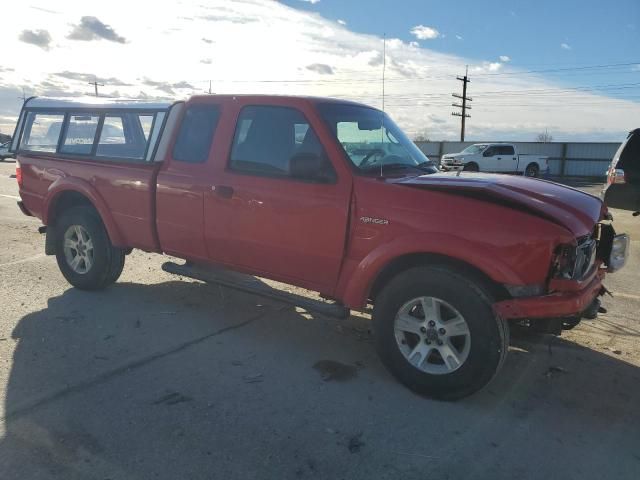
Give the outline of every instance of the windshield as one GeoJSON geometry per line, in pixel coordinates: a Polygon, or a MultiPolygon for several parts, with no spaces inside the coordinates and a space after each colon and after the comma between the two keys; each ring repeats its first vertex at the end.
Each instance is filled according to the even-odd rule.
{"type": "Polygon", "coordinates": [[[478,154],[483,152],[488,146],[489,145],[483,144],[475,144],[477,145],[472,145],[463,150],[461,153],[468,154],[478,154]]]}
{"type": "Polygon", "coordinates": [[[405,168],[417,170],[422,169],[424,173],[435,173],[436,169],[422,152],[400,129],[387,115],[378,110],[363,106],[343,104],[320,104],[318,108],[323,118],[339,141],[353,165],[362,172],[380,172],[380,166],[392,168],[405,168]]]}

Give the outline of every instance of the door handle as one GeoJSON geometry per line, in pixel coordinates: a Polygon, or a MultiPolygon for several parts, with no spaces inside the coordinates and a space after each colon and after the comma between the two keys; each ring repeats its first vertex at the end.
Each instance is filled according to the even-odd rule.
{"type": "Polygon", "coordinates": [[[497,160],[501,160],[501,157],[497,157],[497,160]]]}
{"type": "Polygon", "coordinates": [[[227,199],[232,198],[234,191],[233,187],[222,185],[215,185],[217,186],[212,186],[212,190],[219,196],[227,199]]]}

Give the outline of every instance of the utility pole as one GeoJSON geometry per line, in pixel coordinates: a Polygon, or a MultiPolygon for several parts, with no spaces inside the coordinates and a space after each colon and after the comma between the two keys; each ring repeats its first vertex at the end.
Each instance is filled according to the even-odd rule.
{"type": "Polygon", "coordinates": [[[89,85],[94,85],[95,91],[95,96],[97,97],[99,96],[98,91],[98,86],[103,86],[105,85],[97,82],[97,78],[94,77],[94,82],[88,82],[89,85]]]}
{"type": "Polygon", "coordinates": [[[27,97],[26,96],[26,92],[24,87],[22,87],[22,96],[21,96],[16,97],[23,100],[23,106],[26,101],[27,97]]]}
{"type": "Polygon", "coordinates": [[[456,79],[463,82],[463,91],[462,95],[456,94],[451,95],[462,100],[462,105],[453,102],[452,106],[459,108],[461,108],[461,112],[452,112],[452,115],[461,117],[461,133],[460,138],[463,143],[465,139],[465,124],[466,118],[472,117],[465,112],[471,109],[471,107],[467,106],[467,102],[473,99],[467,96],[467,84],[471,81],[468,77],[468,66],[467,66],[464,77],[457,76],[456,79]]]}

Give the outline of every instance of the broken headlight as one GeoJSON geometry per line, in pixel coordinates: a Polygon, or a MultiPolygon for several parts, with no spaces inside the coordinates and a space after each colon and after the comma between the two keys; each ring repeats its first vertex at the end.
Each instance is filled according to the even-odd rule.
{"type": "Polygon", "coordinates": [[[587,238],[580,241],[577,246],[573,245],[561,245],[557,248],[552,268],[552,277],[556,278],[572,280],[580,280],[588,274],[595,263],[596,259],[596,241],[590,238],[587,238]]]}

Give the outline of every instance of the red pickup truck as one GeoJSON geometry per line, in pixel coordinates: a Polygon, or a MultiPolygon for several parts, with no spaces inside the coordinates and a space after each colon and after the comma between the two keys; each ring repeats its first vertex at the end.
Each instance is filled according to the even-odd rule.
{"type": "Polygon", "coordinates": [[[444,399],[461,398],[488,384],[503,362],[508,349],[510,321],[525,323],[540,331],[557,333],[599,313],[604,275],[624,266],[629,246],[628,236],[615,234],[606,208],[597,197],[544,180],[466,172],[440,173],[384,112],[356,103],[319,98],[212,95],[172,104],[32,98],[23,106],[11,148],[17,155],[17,173],[23,213],[41,218],[46,232],[46,253],[56,255],[60,271],[71,284],[80,289],[100,289],[118,280],[128,254],[133,248],[185,258],[185,265],[170,264],[166,270],[207,280],[206,272],[221,268],[264,277],[316,291],[342,309],[365,310],[372,304],[375,345],[385,366],[403,383],[421,394],[444,399]]]}

